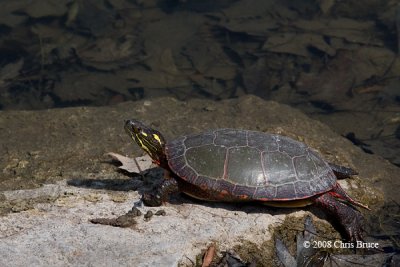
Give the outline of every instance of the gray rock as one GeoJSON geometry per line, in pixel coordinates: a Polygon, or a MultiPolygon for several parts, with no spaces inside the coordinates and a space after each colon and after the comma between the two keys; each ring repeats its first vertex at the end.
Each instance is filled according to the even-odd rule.
{"type": "MultiPolygon", "coordinates": [[[[64,182],[60,182],[56,185],[46,186],[46,190],[40,189],[35,189],[43,194],[50,193],[60,189],[66,193],[53,203],[39,203],[32,209],[18,213],[9,214],[0,220],[0,266],[163,266],[176,266],[187,258],[193,260],[209,242],[217,239],[220,249],[227,250],[237,244],[242,237],[260,244],[271,239],[271,233],[267,232],[268,227],[283,220],[286,215],[272,215],[267,213],[263,207],[235,206],[236,211],[229,210],[222,204],[205,205],[188,203],[176,205],[169,204],[163,208],[166,212],[167,216],[155,216],[149,221],[144,220],[143,216],[138,218],[134,227],[128,228],[121,228],[90,223],[89,220],[96,217],[113,217],[126,213],[132,206],[134,201],[139,200],[139,195],[135,192],[126,193],[126,202],[116,202],[113,195],[104,190],[83,189],[69,186],[64,182]]],[[[142,214],[155,208],[142,207],[142,214]]],[[[298,211],[297,216],[303,215],[304,211],[298,211]]],[[[4,194],[10,195],[11,191],[4,194]]]]}

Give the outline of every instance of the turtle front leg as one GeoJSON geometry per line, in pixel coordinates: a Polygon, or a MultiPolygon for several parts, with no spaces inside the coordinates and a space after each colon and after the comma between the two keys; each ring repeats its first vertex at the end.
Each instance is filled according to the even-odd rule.
{"type": "Polygon", "coordinates": [[[165,202],[170,194],[179,191],[178,186],[178,184],[176,180],[172,178],[168,179],[164,179],[160,186],[157,189],[155,193],[147,193],[143,194],[142,199],[143,203],[147,206],[161,206],[163,202],[165,202]]]}
{"type": "Polygon", "coordinates": [[[339,223],[346,233],[347,237],[351,242],[362,241],[363,239],[363,227],[364,219],[361,213],[356,209],[349,205],[344,203],[337,200],[332,191],[319,196],[314,200],[316,205],[318,206],[331,216],[334,221],[339,223]]]}

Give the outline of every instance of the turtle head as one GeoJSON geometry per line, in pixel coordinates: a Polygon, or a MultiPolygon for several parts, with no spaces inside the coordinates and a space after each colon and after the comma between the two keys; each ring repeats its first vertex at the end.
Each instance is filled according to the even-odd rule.
{"type": "Polygon", "coordinates": [[[166,158],[164,148],[165,150],[165,141],[162,135],[158,131],[151,128],[145,125],[139,121],[133,119],[125,121],[125,129],[128,134],[138,145],[140,147],[151,157],[156,164],[163,166],[166,162],[166,158]]]}

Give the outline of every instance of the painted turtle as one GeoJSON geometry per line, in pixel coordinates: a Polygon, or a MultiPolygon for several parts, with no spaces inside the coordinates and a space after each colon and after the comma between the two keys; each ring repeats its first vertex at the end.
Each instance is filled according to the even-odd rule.
{"type": "Polygon", "coordinates": [[[287,137],[260,132],[236,129],[216,129],[197,134],[182,136],[168,142],[165,141],[161,133],[136,120],[128,120],[125,124],[125,129],[129,135],[153,160],[157,164],[166,170],[166,177],[155,194],[143,194],[143,200],[146,205],[153,206],[159,206],[165,201],[170,193],[179,191],[198,199],[213,201],[256,201],[270,206],[285,207],[300,207],[312,204],[319,206],[343,227],[347,236],[351,241],[362,240],[362,214],[353,206],[358,206],[368,209],[368,207],[352,199],[341,187],[337,182],[337,177],[347,177],[357,173],[348,168],[328,163],[316,152],[304,144],[287,137]]]}

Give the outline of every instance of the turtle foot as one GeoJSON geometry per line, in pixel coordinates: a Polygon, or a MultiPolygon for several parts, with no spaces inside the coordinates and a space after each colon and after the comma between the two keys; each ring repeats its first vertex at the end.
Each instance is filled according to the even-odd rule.
{"type": "Polygon", "coordinates": [[[363,229],[364,219],[361,213],[356,209],[351,206],[336,199],[333,194],[329,192],[318,197],[315,201],[316,205],[318,206],[330,215],[331,220],[338,223],[344,231],[347,239],[352,242],[363,241],[363,235],[364,231],[363,229]]]}
{"type": "Polygon", "coordinates": [[[163,205],[162,204],[162,200],[160,196],[152,194],[146,193],[144,195],[143,193],[142,199],[143,203],[147,206],[154,207],[163,205]]]}

